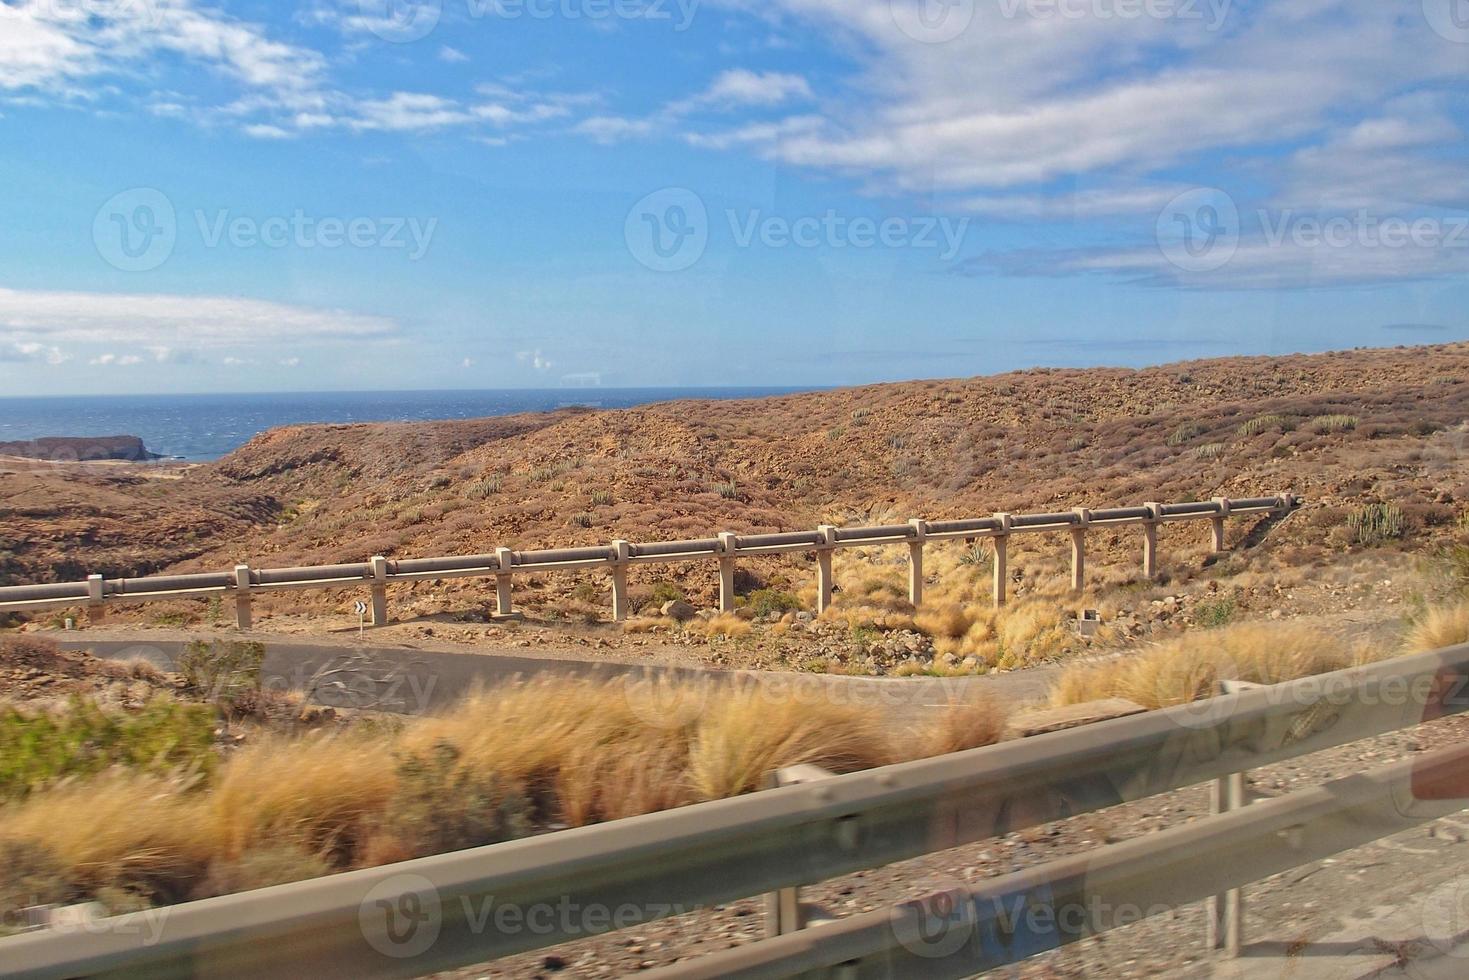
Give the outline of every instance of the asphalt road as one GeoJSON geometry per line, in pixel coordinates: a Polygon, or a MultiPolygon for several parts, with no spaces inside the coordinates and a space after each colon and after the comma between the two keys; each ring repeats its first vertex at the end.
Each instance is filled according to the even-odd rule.
{"type": "MultiPolygon", "coordinates": [[[[1049,671],[1030,671],[990,677],[938,678],[873,678],[773,672],[750,672],[519,656],[490,647],[456,653],[387,646],[347,646],[262,638],[267,650],[261,681],[267,689],[313,691],[312,701],[325,706],[385,710],[416,716],[441,711],[474,690],[543,674],[623,680],[632,685],[659,680],[757,683],[774,697],[877,706],[896,728],[918,723],[941,707],[981,691],[1011,702],[1039,697],[1044,692],[1049,671]]],[[[172,669],[188,639],[153,637],[86,639],[84,633],[58,639],[63,647],[88,650],[107,659],[143,658],[165,669],[172,669]]]]}

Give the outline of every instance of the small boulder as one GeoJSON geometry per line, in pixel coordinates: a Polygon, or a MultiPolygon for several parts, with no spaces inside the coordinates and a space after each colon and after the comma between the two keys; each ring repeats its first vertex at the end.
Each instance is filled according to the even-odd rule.
{"type": "Polygon", "coordinates": [[[687,622],[697,616],[697,610],[688,602],[681,600],[672,600],[663,604],[660,611],[663,616],[673,619],[678,622],[687,622]]]}

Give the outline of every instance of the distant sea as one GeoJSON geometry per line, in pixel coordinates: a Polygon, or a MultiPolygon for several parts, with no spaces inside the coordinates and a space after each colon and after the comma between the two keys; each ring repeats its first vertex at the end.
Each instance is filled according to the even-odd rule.
{"type": "Polygon", "coordinates": [[[156,454],[194,461],[208,461],[226,455],[266,429],[292,424],[465,419],[550,410],[570,406],[621,408],[681,398],[736,399],[818,390],[814,388],[747,387],[743,388],[630,388],[465,390],[419,391],[39,397],[0,398],[0,442],[21,441],[47,436],[85,437],[135,434],[156,454]]]}

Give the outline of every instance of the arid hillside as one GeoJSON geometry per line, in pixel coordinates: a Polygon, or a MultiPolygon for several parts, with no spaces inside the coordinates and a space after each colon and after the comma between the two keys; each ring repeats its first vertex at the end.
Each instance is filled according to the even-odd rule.
{"type": "MultiPolygon", "coordinates": [[[[256,566],[488,551],[497,546],[542,547],[812,526],[822,520],[959,516],[1011,510],[1247,495],[1289,488],[1309,497],[1310,509],[1280,531],[1284,541],[1307,548],[1348,544],[1348,512],[1370,502],[1397,503],[1405,516],[1404,539],[1455,524],[1468,496],[1469,344],[1189,362],[1146,369],[1033,370],[964,380],[908,382],[747,401],[684,401],[616,411],[570,411],[464,422],[303,426],[267,432],[219,463],[190,469],[177,480],[154,480],[98,467],[11,468],[0,474],[5,541],[0,543],[0,572],[8,581],[40,581],[99,571],[111,575],[219,567],[247,559],[256,566]]],[[[708,589],[710,569],[701,569],[689,588],[708,589]]]]}

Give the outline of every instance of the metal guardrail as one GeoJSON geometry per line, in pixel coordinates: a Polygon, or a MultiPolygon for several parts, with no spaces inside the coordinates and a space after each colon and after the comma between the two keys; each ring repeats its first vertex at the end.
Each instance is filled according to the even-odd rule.
{"type": "Polygon", "coordinates": [[[834,589],[830,558],[834,549],[903,543],[910,548],[910,601],[921,605],[923,544],[931,540],[988,538],[994,548],[993,585],[995,604],[1005,604],[1008,585],[1007,546],[1011,534],[1069,532],[1072,537],[1072,587],[1079,592],[1085,583],[1085,535],[1088,529],[1138,525],[1144,530],[1143,574],[1150,578],[1157,574],[1157,529],[1161,522],[1211,520],[1213,551],[1224,551],[1226,518],[1289,513],[1302,505],[1303,499],[1289,492],[1270,497],[1169,504],[1044,514],[997,514],[991,517],[868,527],[821,527],[817,530],[745,535],[725,533],[713,538],[649,543],[615,541],[605,546],[523,551],[501,548],[490,554],[412,559],[371,558],[368,562],[261,570],[242,563],[231,571],[116,579],[91,574],[85,582],[0,587],[0,614],[85,605],[94,616],[102,616],[106,607],[120,603],[234,595],[238,627],[251,626],[251,596],[272,591],[369,588],[375,625],[387,623],[386,587],[392,583],[459,577],[496,578],[496,616],[512,616],[511,585],[513,575],[595,568],[611,570],[614,620],[624,620],[629,612],[627,569],[630,564],[715,559],[721,563],[720,610],[735,609],[733,563],[737,558],[814,551],[818,560],[818,613],[830,606],[834,589]]]}
{"type": "MultiPolygon", "coordinates": [[[[36,933],[0,940],[0,967],[7,976],[43,978],[90,976],[382,977],[414,975],[468,965],[628,927],[680,912],[812,883],[1144,798],[1469,710],[1469,644],[997,745],[539,837],[175,906],[160,925],[154,912],[130,913],[66,934],[36,933]],[[534,916],[535,910],[603,910],[599,917],[534,916]],[[517,928],[505,928],[490,907],[514,909],[517,928]]],[[[1095,891],[1135,903],[1192,901],[1395,831],[1439,809],[1389,806],[1390,790],[1409,801],[1397,767],[1203,819],[1192,824],[986,883],[969,894],[977,910],[994,894],[1036,894],[1044,882],[1062,899],[1095,891]],[[1298,826],[1310,829],[1281,844],[1270,835],[1298,826]],[[1200,857],[1183,847],[1201,842],[1220,849],[1200,857]]],[[[989,960],[912,956],[904,938],[914,915],[901,906],[886,917],[859,916],[675,967],[664,976],[788,976],[839,965],[843,976],[957,976],[1029,955],[1023,945],[977,946],[989,960]]],[[[1418,757],[1427,772],[1458,759],[1418,757]]]]}

